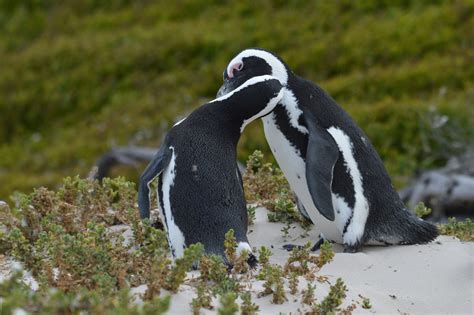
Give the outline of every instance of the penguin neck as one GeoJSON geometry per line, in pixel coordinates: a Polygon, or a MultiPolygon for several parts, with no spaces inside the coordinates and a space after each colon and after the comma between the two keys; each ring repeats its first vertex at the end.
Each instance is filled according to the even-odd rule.
{"type": "Polygon", "coordinates": [[[231,106],[226,106],[226,104],[211,103],[207,105],[202,108],[206,113],[206,117],[210,117],[210,121],[204,121],[204,126],[202,127],[209,128],[211,127],[216,129],[222,136],[226,136],[229,140],[236,144],[238,143],[241,133],[241,127],[244,123],[245,119],[245,115],[244,115],[236,109],[231,106]]]}
{"type": "Polygon", "coordinates": [[[275,106],[270,104],[262,108],[253,108],[252,106],[245,104],[209,104],[212,105],[209,109],[212,113],[215,120],[222,123],[226,130],[231,130],[234,137],[239,138],[241,133],[244,131],[245,127],[253,121],[260,118],[270,110],[270,108],[275,106]]]}

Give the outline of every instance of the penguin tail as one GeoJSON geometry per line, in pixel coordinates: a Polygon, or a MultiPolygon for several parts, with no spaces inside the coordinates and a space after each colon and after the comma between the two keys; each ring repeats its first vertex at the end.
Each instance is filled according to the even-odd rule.
{"type": "Polygon", "coordinates": [[[432,241],[439,236],[439,231],[435,225],[422,219],[417,217],[411,213],[407,220],[408,221],[407,226],[407,232],[402,240],[399,244],[424,244],[428,243],[432,241]]]}
{"type": "Polygon", "coordinates": [[[366,243],[393,245],[400,245],[423,244],[429,243],[439,236],[439,231],[435,225],[422,219],[417,217],[406,208],[401,211],[397,211],[396,215],[391,216],[391,218],[386,218],[384,224],[378,225],[370,225],[375,228],[367,230],[365,234],[366,243]]]}

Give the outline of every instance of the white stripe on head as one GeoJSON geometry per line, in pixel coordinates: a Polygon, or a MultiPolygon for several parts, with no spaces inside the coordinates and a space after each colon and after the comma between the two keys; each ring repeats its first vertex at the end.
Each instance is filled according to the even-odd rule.
{"type": "Polygon", "coordinates": [[[226,70],[228,74],[231,73],[233,65],[239,63],[243,63],[243,58],[255,56],[263,59],[269,64],[272,69],[272,76],[273,76],[280,81],[282,85],[286,85],[288,80],[288,73],[284,64],[276,57],[272,54],[266,51],[254,49],[246,49],[240,53],[230,61],[228,65],[226,70]]]}
{"type": "Polygon", "coordinates": [[[224,95],[209,102],[210,103],[225,100],[229,98],[234,94],[252,85],[262,82],[274,79],[276,79],[276,78],[270,75],[264,75],[260,76],[257,76],[250,79],[246,81],[237,88],[234,90],[224,95]]]}
{"type": "Polygon", "coordinates": [[[344,236],[344,243],[350,245],[354,245],[362,238],[365,228],[366,221],[369,213],[369,204],[363,192],[362,177],[353,153],[353,146],[349,136],[340,129],[335,127],[330,127],[327,131],[329,132],[337,144],[341,152],[354,185],[355,201],[352,218],[350,223],[344,236]]]}
{"type": "MultiPolygon", "coordinates": [[[[288,72],[284,64],[274,55],[266,51],[255,49],[246,49],[240,53],[230,61],[226,70],[229,74],[235,64],[243,63],[243,58],[255,56],[261,58],[267,62],[272,69],[272,76],[279,80],[282,85],[286,86],[288,83],[288,72]]],[[[307,128],[299,123],[299,118],[302,113],[298,106],[297,100],[293,92],[287,88],[283,88],[285,92],[281,102],[281,103],[285,108],[290,119],[290,124],[304,134],[308,134],[307,128]]]]}

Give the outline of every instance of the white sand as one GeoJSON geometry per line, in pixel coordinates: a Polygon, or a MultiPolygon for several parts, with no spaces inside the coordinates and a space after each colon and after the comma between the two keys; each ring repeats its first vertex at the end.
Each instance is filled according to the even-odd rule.
{"type": "MultiPolygon", "coordinates": [[[[359,294],[370,299],[372,308],[366,311],[359,304],[354,314],[365,313],[392,314],[406,313],[413,314],[474,314],[474,242],[461,242],[456,238],[441,236],[433,243],[426,245],[380,247],[365,247],[362,252],[354,254],[343,253],[340,245],[333,245],[336,254],[333,261],[322,268],[319,274],[328,276],[330,283],[334,284],[339,276],[343,279],[348,289],[346,301],[343,306],[361,301],[359,294]]],[[[310,236],[305,238],[299,237],[304,232],[298,227],[292,228],[287,241],[283,239],[281,230],[284,224],[268,222],[265,209],[258,208],[255,225],[250,226],[249,236],[252,247],[273,246],[272,263],[284,264],[289,254],[281,246],[288,243],[301,244],[316,239],[317,231],[310,231],[310,236]]],[[[260,307],[260,314],[297,313],[308,309],[307,305],[302,307],[300,295],[294,296],[287,292],[288,302],[281,305],[270,304],[271,296],[258,298],[253,294],[253,299],[260,307]]],[[[189,303],[194,294],[184,285],[183,290],[172,298],[170,314],[182,314],[190,311],[189,303]]],[[[320,302],[328,293],[329,285],[317,283],[316,297],[320,302]]],[[[252,290],[257,292],[262,291],[263,281],[253,281],[252,290]]],[[[300,291],[306,285],[300,282],[300,291]]],[[[207,311],[202,313],[211,314],[214,312],[207,311]]],[[[213,306],[218,306],[217,301],[213,306]]]]}
{"type": "MultiPolygon", "coordinates": [[[[427,245],[381,247],[365,247],[362,252],[354,254],[343,254],[341,245],[333,245],[336,253],[333,261],[322,268],[318,275],[325,275],[332,285],[339,276],[343,279],[348,289],[344,307],[354,302],[359,304],[354,313],[397,314],[401,313],[418,314],[474,314],[474,243],[460,241],[455,238],[442,236],[432,243],[427,245]],[[360,306],[361,299],[360,295],[370,298],[372,309],[366,310],[360,306]]],[[[289,254],[281,246],[288,243],[301,244],[316,240],[318,231],[310,231],[309,236],[302,239],[303,230],[298,227],[292,228],[287,239],[283,239],[282,229],[284,224],[268,222],[266,209],[258,208],[256,214],[256,223],[250,227],[249,236],[252,247],[264,246],[272,247],[273,255],[271,259],[272,263],[284,264],[289,254]]],[[[270,296],[258,298],[256,293],[263,291],[262,282],[254,280],[249,284],[253,293],[253,301],[260,306],[260,314],[297,313],[310,309],[301,304],[301,294],[294,296],[287,292],[288,301],[281,305],[272,305],[270,296]]],[[[180,291],[172,297],[169,314],[187,314],[191,312],[190,302],[195,295],[192,288],[185,284],[181,286],[180,291]]],[[[316,297],[319,302],[328,294],[329,284],[316,282],[316,297]]],[[[10,261],[0,260],[0,281],[7,271],[10,261]]],[[[146,285],[131,290],[137,294],[145,292],[146,285]]],[[[307,286],[301,277],[299,290],[307,286]]],[[[203,310],[202,314],[213,314],[214,311],[203,310]]],[[[189,277],[197,276],[198,272],[190,272],[189,277]]],[[[213,305],[218,308],[219,302],[215,299],[213,305]]],[[[162,295],[169,294],[163,290],[162,295]]]]}

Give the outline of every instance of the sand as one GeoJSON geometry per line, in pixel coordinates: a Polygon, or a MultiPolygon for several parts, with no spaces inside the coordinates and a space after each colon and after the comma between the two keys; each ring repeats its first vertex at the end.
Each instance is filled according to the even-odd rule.
{"type": "MultiPolygon", "coordinates": [[[[348,289],[346,301],[342,306],[361,301],[359,294],[370,299],[372,308],[367,310],[358,305],[353,314],[366,314],[370,313],[385,314],[474,314],[474,242],[460,242],[457,238],[441,236],[435,242],[425,245],[378,247],[364,247],[361,253],[345,254],[341,245],[333,245],[336,254],[332,262],[322,268],[319,274],[327,276],[330,283],[334,284],[339,276],[343,279],[348,289]]],[[[288,239],[283,239],[282,229],[284,224],[268,222],[265,209],[259,208],[256,213],[256,222],[250,227],[249,238],[252,246],[258,247],[262,245],[272,247],[273,254],[270,262],[282,264],[286,261],[289,253],[282,249],[282,245],[287,243],[300,244],[316,239],[318,232],[311,230],[308,237],[300,237],[305,232],[298,227],[291,228],[288,239]]],[[[300,295],[294,296],[287,292],[288,301],[281,305],[270,304],[270,296],[258,298],[253,294],[253,299],[260,307],[260,314],[298,313],[309,309],[302,305],[300,295]]],[[[182,314],[190,311],[189,303],[194,294],[184,285],[182,290],[172,298],[170,314],[182,314]]],[[[316,283],[316,298],[320,301],[328,294],[329,284],[316,283]]],[[[253,281],[252,290],[257,292],[262,291],[263,281],[253,281]]],[[[300,291],[306,284],[300,282],[300,291]]],[[[207,310],[206,314],[214,313],[207,310]]]]}
{"type": "MultiPolygon", "coordinates": [[[[332,262],[322,268],[318,275],[327,276],[329,283],[316,283],[316,298],[319,302],[327,295],[330,284],[334,284],[339,277],[343,279],[348,289],[343,307],[356,302],[355,314],[375,313],[380,314],[474,314],[474,242],[462,242],[453,237],[441,236],[434,242],[427,245],[380,247],[365,247],[361,252],[353,254],[343,253],[340,245],[333,245],[336,254],[332,262]],[[372,309],[363,309],[360,304],[362,299],[359,295],[370,298],[372,309]]],[[[284,239],[281,230],[285,225],[280,223],[269,223],[266,216],[268,211],[259,207],[256,212],[256,221],[249,229],[249,238],[252,246],[259,247],[263,245],[270,247],[273,252],[271,263],[284,264],[289,254],[281,246],[288,243],[301,244],[317,239],[317,231],[311,230],[306,237],[302,237],[304,231],[296,226],[291,228],[288,237],[284,239]]],[[[246,285],[251,286],[254,302],[260,306],[260,314],[297,313],[309,310],[308,306],[301,305],[301,294],[294,296],[287,292],[288,301],[281,305],[272,304],[270,296],[258,298],[257,293],[263,290],[263,281],[253,280],[246,285]]],[[[191,312],[190,303],[195,294],[190,286],[184,284],[172,298],[169,314],[186,314],[191,312]]],[[[11,261],[1,257],[0,262],[0,282],[9,272],[11,261]]],[[[133,289],[140,304],[139,294],[146,291],[146,285],[133,289]]],[[[196,277],[198,272],[189,272],[189,278],[196,277]]],[[[299,286],[300,291],[307,285],[302,280],[299,286]]],[[[203,310],[202,314],[212,314],[216,311],[203,310]]],[[[220,303],[215,299],[213,304],[216,308],[220,303]]],[[[25,279],[31,284],[32,279],[25,279]]],[[[162,295],[169,294],[163,290],[162,295]]]]}

